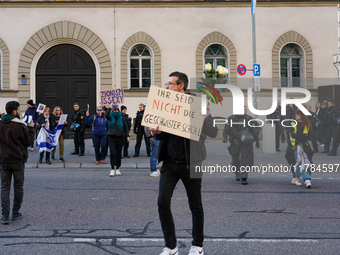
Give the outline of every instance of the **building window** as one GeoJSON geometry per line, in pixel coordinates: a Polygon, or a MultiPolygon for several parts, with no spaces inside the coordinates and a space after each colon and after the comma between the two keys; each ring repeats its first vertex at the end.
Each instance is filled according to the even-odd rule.
{"type": "Polygon", "coordinates": [[[218,44],[211,44],[206,50],[204,55],[205,57],[205,64],[209,63],[211,64],[213,69],[216,70],[217,66],[221,65],[222,66],[228,68],[228,64],[227,51],[222,45],[218,44]]]}
{"type": "Polygon", "coordinates": [[[150,87],[152,79],[152,57],[150,49],[145,45],[141,44],[138,44],[131,49],[130,58],[129,57],[130,63],[130,87],[133,88],[146,88],[150,87]]]}
{"type": "Polygon", "coordinates": [[[281,79],[281,87],[303,87],[303,52],[300,46],[296,44],[291,43],[284,46],[281,51],[280,56],[281,79]]]}

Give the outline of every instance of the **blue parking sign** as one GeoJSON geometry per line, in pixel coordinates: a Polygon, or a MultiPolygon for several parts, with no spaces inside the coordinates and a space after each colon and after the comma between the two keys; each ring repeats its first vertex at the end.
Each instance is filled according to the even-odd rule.
{"type": "Polygon", "coordinates": [[[253,70],[254,76],[260,76],[260,64],[254,64],[253,66],[253,70]]]}

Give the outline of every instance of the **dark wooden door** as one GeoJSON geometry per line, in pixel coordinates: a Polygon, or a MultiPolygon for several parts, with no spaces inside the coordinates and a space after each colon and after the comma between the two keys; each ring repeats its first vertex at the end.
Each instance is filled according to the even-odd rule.
{"type": "MultiPolygon", "coordinates": [[[[94,64],[91,58],[86,51],[76,46],[67,44],[63,44],[52,47],[42,55],[38,63],[36,71],[36,100],[37,104],[42,103],[49,107],[53,110],[55,106],[60,106],[65,114],[68,114],[68,121],[69,127],[72,122],[71,119],[74,103],[76,102],[80,105],[80,109],[86,109],[88,103],[90,106],[90,115],[96,112],[96,73],[94,64]]],[[[69,128],[66,128],[66,138],[73,138],[73,132],[69,132],[69,128]]],[[[85,135],[88,139],[91,137],[90,130],[87,130],[85,135]]]]}

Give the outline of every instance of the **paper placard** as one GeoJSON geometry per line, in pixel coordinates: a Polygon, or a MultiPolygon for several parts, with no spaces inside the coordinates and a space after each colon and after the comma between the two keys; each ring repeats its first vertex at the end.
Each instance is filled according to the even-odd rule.
{"type": "Polygon", "coordinates": [[[124,90],[122,89],[114,89],[112,90],[100,91],[101,103],[101,105],[110,105],[111,103],[118,104],[122,104],[123,102],[124,94],[124,90]]]}
{"type": "Polygon", "coordinates": [[[201,98],[182,93],[166,89],[164,89],[151,85],[149,92],[147,102],[142,121],[142,125],[148,127],[155,128],[159,125],[159,130],[193,140],[197,141],[199,140],[202,129],[204,118],[200,113],[201,105],[201,98]]]}
{"type": "Polygon", "coordinates": [[[67,119],[68,114],[62,114],[60,117],[58,125],[63,124],[64,124],[64,123],[67,119]]]}
{"type": "Polygon", "coordinates": [[[42,113],[43,113],[46,106],[46,105],[39,103],[39,104],[36,111],[42,113]]]}

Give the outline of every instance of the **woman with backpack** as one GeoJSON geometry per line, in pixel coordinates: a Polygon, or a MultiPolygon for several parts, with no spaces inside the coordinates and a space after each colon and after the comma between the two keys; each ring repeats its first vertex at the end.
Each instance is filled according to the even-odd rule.
{"type": "MultiPolygon", "coordinates": [[[[128,125],[126,121],[124,120],[117,104],[112,103],[110,108],[108,108],[106,114],[106,118],[109,122],[107,135],[107,139],[110,149],[110,161],[112,170],[110,172],[110,177],[113,177],[115,174],[119,176],[121,175],[120,169],[121,163],[121,158],[124,134],[129,134],[128,125]],[[112,113],[111,111],[112,108],[112,113]]],[[[130,135],[126,137],[128,143],[130,140],[130,135]]]]}
{"type": "Polygon", "coordinates": [[[102,111],[102,110],[101,106],[98,106],[95,114],[90,117],[89,116],[89,112],[86,112],[86,114],[85,121],[87,125],[92,125],[92,138],[95,151],[96,163],[97,166],[100,163],[106,164],[106,160],[105,160],[107,152],[106,149],[106,134],[108,121],[106,120],[105,115],[102,111]]]}

